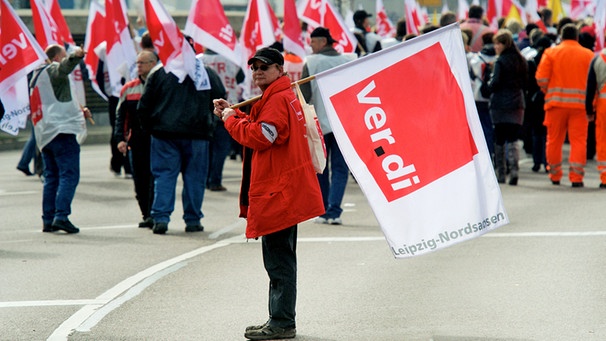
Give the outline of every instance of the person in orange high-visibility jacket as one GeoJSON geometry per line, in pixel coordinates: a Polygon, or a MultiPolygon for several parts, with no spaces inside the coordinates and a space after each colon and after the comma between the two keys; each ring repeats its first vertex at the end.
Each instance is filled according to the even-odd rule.
{"type": "Polygon", "coordinates": [[[592,51],[581,46],[578,42],[578,30],[574,24],[567,24],[562,28],[561,35],[562,42],[557,46],[546,49],[536,71],[537,82],[545,94],[545,117],[544,124],[547,128],[546,156],[550,179],[554,185],[559,185],[563,175],[562,166],[562,148],[567,132],[570,144],[569,167],[569,179],[574,187],[583,187],[584,168],[586,163],[586,156],[588,121],[585,111],[585,92],[588,72],[593,55],[592,51]]]}
{"type": "Polygon", "coordinates": [[[599,188],[606,189],[606,51],[602,51],[592,60],[587,78],[586,102],[585,103],[586,113],[589,121],[595,120],[596,124],[596,148],[597,168],[600,174],[600,178],[601,182],[599,188]]]}

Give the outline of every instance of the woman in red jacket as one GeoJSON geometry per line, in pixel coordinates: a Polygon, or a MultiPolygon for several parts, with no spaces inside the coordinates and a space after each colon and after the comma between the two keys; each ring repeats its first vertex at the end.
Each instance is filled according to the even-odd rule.
{"type": "Polygon", "coordinates": [[[230,109],[230,104],[222,99],[214,101],[216,114],[224,121],[226,129],[235,140],[246,148],[243,154],[243,176],[240,197],[241,217],[247,217],[246,238],[262,237],[263,262],[270,279],[269,302],[269,320],[263,325],[246,327],[245,337],[252,340],[264,340],[294,338],[296,334],[295,323],[296,285],[296,250],[297,224],[323,214],[324,208],[318,181],[313,167],[306,137],[305,121],[301,106],[291,88],[290,81],[283,68],[284,60],[280,52],[272,48],[261,48],[248,62],[253,72],[253,81],[263,92],[261,99],[254,104],[249,115],[237,110],[230,109]]]}

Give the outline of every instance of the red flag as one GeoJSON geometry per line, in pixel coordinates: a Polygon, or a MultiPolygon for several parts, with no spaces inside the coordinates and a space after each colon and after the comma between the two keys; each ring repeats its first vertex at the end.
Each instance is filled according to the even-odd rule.
{"type": "Polygon", "coordinates": [[[498,27],[498,19],[501,15],[501,6],[499,6],[497,0],[488,0],[487,5],[486,17],[490,27],[495,31],[498,27]]]}
{"type": "MultiPolygon", "coordinates": [[[[57,44],[63,46],[68,45],[68,50],[75,47],[75,43],[59,7],[57,0],[31,0],[32,14],[32,21],[33,21],[37,39],[41,46],[47,47],[52,44],[57,44]]],[[[79,104],[86,105],[86,99],[82,71],[79,64],[69,76],[74,84],[74,88],[77,98],[79,104]]]]}
{"type": "Polygon", "coordinates": [[[24,77],[45,61],[47,57],[43,50],[33,37],[25,25],[16,14],[10,5],[6,0],[2,0],[0,7],[1,22],[0,23],[0,46],[2,46],[2,53],[0,53],[0,93],[3,93],[11,87],[22,77],[24,77]]]}
{"type": "Polygon", "coordinates": [[[393,254],[396,258],[406,258],[440,249],[456,243],[474,238],[508,223],[508,219],[476,109],[471,88],[467,61],[459,28],[453,25],[443,28],[336,68],[317,74],[315,79],[324,102],[329,121],[344,158],[371,206],[393,254]],[[393,75],[406,74],[406,83],[393,75]],[[427,65],[431,65],[433,73],[427,74],[427,65]],[[444,138],[450,142],[446,143],[438,142],[444,138]],[[417,118],[422,111],[423,121],[417,118]],[[439,103],[430,98],[440,98],[439,103]],[[426,141],[420,146],[418,141],[426,141]]]}
{"type": "Polygon", "coordinates": [[[283,41],[284,49],[302,58],[303,58],[307,55],[302,38],[302,32],[301,27],[297,13],[295,2],[295,0],[284,0],[284,16],[283,41]]]}
{"type": "Polygon", "coordinates": [[[0,46],[2,47],[0,55],[0,98],[5,108],[5,113],[0,124],[0,129],[15,135],[22,126],[30,112],[28,104],[29,100],[27,90],[27,74],[46,61],[47,56],[18,16],[6,0],[0,0],[0,46]]]}
{"type": "Polygon", "coordinates": [[[195,53],[187,40],[185,39],[178,26],[159,0],[145,0],[145,16],[151,38],[166,71],[174,74],[181,82],[189,75],[196,85],[197,90],[205,90],[210,89],[210,82],[206,71],[201,62],[196,58],[195,53]]]}
{"type": "Polygon", "coordinates": [[[419,28],[423,25],[422,16],[420,12],[420,8],[415,0],[405,0],[405,9],[406,17],[407,33],[417,34],[416,35],[420,34],[419,28]]]}
{"type": "Polygon", "coordinates": [[[106,91],[114,96],[119,97],[122,86],[122,79],[131,80],[131,75],[135,74],[136,52],[134,42],[131,37],[126,14],[126,8],[122,0],[105,0],[106,19],[105,23],[106,35],[106,61],[111,89],[106,89],[106,91]]]}
{"type": "Polygon", "coordinates": [[[392,22],[388,18],[385,10],[384,5],[382,0],[376,0],[376,27],[377,25],[376,33],[382,37],[393,37],[396,32],[396,30],[392,22]]]}
{"type": "Polygon", "coordinates": [[[237,37],[224,12],[224,10],[219,0],[197,0],[192,2],[191,9],[185,27],[184,32],[190,36],[196,43],[212,50],[239,65],[241,64],[242,59],[237,41],[237,37]]]}
{"type": "Polygon", "coordinates": [[[338,42],[334,47],[341,53],[354,53],[358,42],[346,25],[343,19],[327,0],[303,0],[298,7],[299,16],[303,21],[307,22],[311,29],[321,26],[329,29],[333,38],[338,42]]]}
{"type": "Polygon", "coordinates": [[[84,58],[84,61],[88,71],[92,88],[103,98],[107,100],[106,96],[101,90],[97,80],[97,71],[101,57],[101,52],[104,48],[105,36],[105,30],[97,28],[101,27],[105,27],[105,12],[102,6],[96,0],[92,0],[89,7],[89,14],[87,24],[84,48],[87,52],[84,58]]]}
{"type": "Polygon", "coordinates": [[[253,0],[249,2],[242,29],[240,39],[244,49],[244,58],[241,64],[246,68],[246,63],[248,59],[252,57],[259,48],[268,46],[272,44],[276,41],[275,31],[270,14],[268,9],[269,7],[266,0],[253,0]]]}

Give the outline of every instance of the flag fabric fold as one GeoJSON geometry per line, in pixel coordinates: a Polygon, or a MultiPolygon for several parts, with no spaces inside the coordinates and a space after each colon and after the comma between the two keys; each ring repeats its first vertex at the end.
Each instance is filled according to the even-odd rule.
{"type": "Polygon", "coordinates": [[[349,29],[341,15],[334,9],[330,2],[323,0],[302,0],[297,7],[299,18],[307,23],[312,30],[320,26],[330,29],[332,37],[337,41],[333,48],[342,53],[354,53],[357,46],[357,40],[349,29]]]}
{"type": "MultiPolygon", "coordinates": [[[[45,49],[52,44],[57,44],[63,46],[67,49],[68,53],[72,51],[76,46],[68,26],[62,14],[57,0],[31,0],[32,14],[32,19],[37,39],[41,47],[45,49]]],[[[82,71],[79,64],[69,76],[74,86],[74,90],[79,104],[85,107],[86,103],[85,91],[82,71]]]]}
{"type": "Polygon", "coordinates": [[[283,39],[283,43],[284,49],[304,59],[306,55],[307,55],[302,37],[302,31],[297,12],[295,0],[284,0],[284,16],[283,39]]]}
{"type": "Polygon", "coordinates": [[[151,38],[166,71],[175,75],[181,83],[188,75],[194,82],[197,90],[206,90],[210,89],[210,80],[205,68],[201,60],[197,58],[193,49],[183,35],[172,17],[159,0],[145,0],[145,13],[146,21],[151,38]]]}
{"type": "Polygon", "coordinates": [[[395,27],[391,21],[388,17],[384,7],[383,0],[376,0],[376,33],[384,38],[389,38],[394,36],[396,32],[395,27]]]}
{"type": "Polygon", "coordinates": [[[84,58],[84,62],[88,71],[91,86],[103,99],[108,100],[104,92],[102,91],[97,79],[98,74],[99,62],[105,58],[105,54],[101,52],[105,50],[105,30],[96,28],[105,26],[105,11],[103,6],[99,4],[98,0],[91,0],[89,7],[89,15],[88,15],[84,48],[87,53],[84,58]]]}
{"type": "Polygon", "coordinates": [[[395,258],[407,258],[436,250],[477,237],[509,222],[478,117],[467,69],[467,63],[458,24],[453,24],[385,50],[318,74],[316,78],[336,140],[350,169],[367,198],[395,258]],[[407,81],[403,82],[393,74],[407,74],[407,81]],[[432,64],[432,73],[427,73],[427,64],[432,64]]]}
{"type": "Polygon", "coordinates": [[[237,41],[237,37],[225,14],[224,9],[219,0],[197,0],[192,2],[191,10],[188,16],[184,31],[188,35],[198,44],[212,50],[239,65],[242,59],[239,45],[237,41]]]}
{"type": "Polygon", "coordinates": [[[47,56],[22,21],[16,14],[7,0],[0,0],[0,44],[3,52],[0,56],[0,98],[5,108],[5,113],[0,123],[0,129],[12,135],[18,135],[18,128],[24,128],[26,119],[30,112],[27,85],[27,74],[46,61],[47,56]]]}
{"type": "Polygon", "coordinates": [[[107,65],[111,90],[106,89],[106,92],[110,93],[114,96],[119,97],[123,82],[123,79],[127,81],[136,76],[136,58],[137,54],[133,40],[131,36],[126,15],[126,7],[123,0],[105,0],[105,11],[106,15],[105,26],[106,34],[105,38],[106,44],[106,51],[105,62],[107,65]]]}

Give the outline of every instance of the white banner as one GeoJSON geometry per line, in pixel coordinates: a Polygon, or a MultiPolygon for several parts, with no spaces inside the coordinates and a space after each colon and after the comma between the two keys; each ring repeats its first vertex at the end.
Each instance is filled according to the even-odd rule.
{"type": "Polygon", "coordinates": [[[316,75],[318,84],[335,137],[349,167],[367,198],[385,235],[387,242],[396,258],[405,258],[426,253],[477,237],[509,222],[495,175],[474,102],[460,30],[457,23],[316,75]]]}

